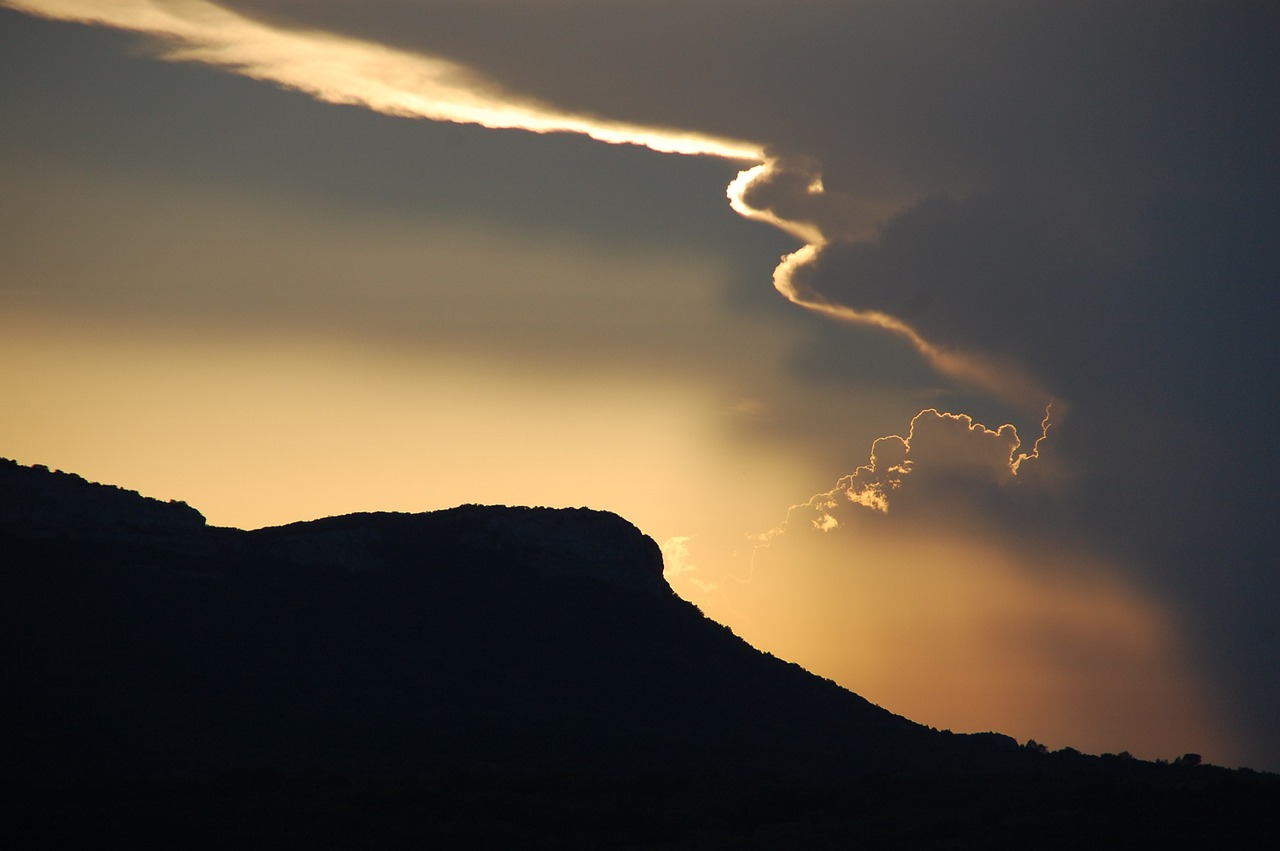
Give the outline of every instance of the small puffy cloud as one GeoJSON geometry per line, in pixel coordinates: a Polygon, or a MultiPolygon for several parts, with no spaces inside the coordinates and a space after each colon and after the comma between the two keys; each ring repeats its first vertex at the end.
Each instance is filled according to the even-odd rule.
{"type": "Polygon", "coordinates": [[[1006,424],[994,430],[976,422],[967,414],[943,413],[930,408],[913,417],[906,436],[890,435],[873,441],[869,462],[839,479],[832,489],[792,508],[785,524],[767,537],[771,537],[802,521],[812,528],[828,532],[862,520],[866,509],[881,514],[904,514],[914,520],[937,519],[978,509],[998,512],[1000,503],[1011,505],[1024,500],[1036,501],[1036,494],[1005,492],[1019,485],[1018,475],[1040,461],[1041,444],[1047,439],[1050,423],[1048,410],[1039,435],[1034,441],[1025,442],[1014,425],[1006,424]]]}

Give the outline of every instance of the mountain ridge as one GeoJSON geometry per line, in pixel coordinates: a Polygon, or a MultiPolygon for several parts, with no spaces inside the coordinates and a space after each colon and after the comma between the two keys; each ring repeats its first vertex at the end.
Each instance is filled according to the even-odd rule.
{"type": "Polygon", "coordinates": [[[0,458],[0,523],[23,526],[30,531],[118,531],[131,530],[152,532],[169,529],[189,530],[207,525],[201,513],[184,502],[159,500],[113,485],[91,482],[77,474],[51,469],[43,465],[24,466],[11,459],[0,458]]]}
{"type": "Polygon", "coordinates": [[[1032,830],[999,802],[1012,799],[1051,822],[1081,818],[1056,834],[1094,841],[1111,830],[1184,839],[1278,825],[1280,778],[1201,765],[1189,757],[1172,766],[1025,746],[997,733],[959,735],[918,725],[798,666],[759,652],[670,591],[655,542],[617,514],[592,510],[467,505],[435,512],[353,514],[249,531],[209,526],[197,510],[50,470],[0,460],[0,552],[5,553],[0,616],[11,695],[0,732],[0,784],[26,805],[29,832],[43,819],[76,818],[64,839],[127,847],[160,812],[164,845],[204,830],[217,847],[279,847],[264,837],[281,830],[312,838],[302,845],[370,844],[413,847],[425,841],[532,844],[668,843],[704,836],[688,848],[790,839],[886,841],[907,836],[929,847],[945,832],[952,847],[999,847],[982,822],[1019,825],[1009,840],[1032,830]],[[315,814],[316,800],[362,799],[358,829],[315,814]],[[255,812],[259,826],[222,824],[223,808],[255,812]],[[366,823],[389,802],[405,807],[387,824],[366,823]],[[936,808],[942,822],[905,825],[921,808],[936,808]],[[698,796],[707,811],[687,808],[672,789],[698,796]],[[88,836],[73,826],[104,821],[113,826],[88,836]],[[1097,812],[1076,812],[1086,799],[1097,812]]]}

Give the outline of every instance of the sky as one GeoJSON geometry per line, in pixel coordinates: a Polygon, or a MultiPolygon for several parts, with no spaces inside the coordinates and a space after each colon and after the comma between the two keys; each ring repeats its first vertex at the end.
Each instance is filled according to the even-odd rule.
{"type": "Polygon", "coordinates": [[[631,0],[0,0],[0,454],[195,505],[213,524],[252,528],[361,510],[427,511],[470,502],[591,507],[619,512],[661,543],[672,588],[745,638],[920,723],[961,732],[992,730],[1061,747],[1280,770],[1280,573],[1276,568],[1276,316],[1280,18],[1273,3],[1184,0],[631,0]]]}

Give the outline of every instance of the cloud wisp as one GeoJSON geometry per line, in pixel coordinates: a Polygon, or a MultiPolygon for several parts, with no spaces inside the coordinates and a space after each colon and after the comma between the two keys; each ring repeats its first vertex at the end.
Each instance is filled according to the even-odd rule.
{"type": "Polygon", "coordinates": [[[325,102],[361,106],[388,115],[543,133],[562,132],[580,134],[605,143],[638,145],[663,153],[716,156],[731,160],[754,161],[763,157],[759,145],[667,128],[657,128],[575,114],[505,90],[497,83],[451,61],[331,33],[278,28],[234,13],[211,2],[192,0],[3,0],[4,5],[42,17],[141,32],[164,41],[161,58],[207,64],[304,92],[325,102]]]}

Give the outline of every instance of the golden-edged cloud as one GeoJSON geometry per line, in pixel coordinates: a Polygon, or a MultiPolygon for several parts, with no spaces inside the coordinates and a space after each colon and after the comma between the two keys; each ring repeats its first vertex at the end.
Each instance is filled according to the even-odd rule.
{"type": "Polygon", "coordinates": [[[839,479],[833,488],[792,507],[784,524],[762,537],[764,544],[802,518],[813,528],[826,532],[841,527],[841,513],[850,505],[887,514],[900,491],[904,497],[915,498],[915,490],[936,488],[940,483],[962,489],[1001,487],[1012,484],[1025,464],[1038,460],[1042,443],[1049,437],[1051,406],[1046,408],[1040,434],[1024,452],[1024,442],[1013,424],[1005,424],[994,430],[976,422],[967,414],[944,413],[932,408],[920,412],[912,419],[906,435],[883,436],[873,441],[869,462],[839,479]],[[907,479],[912,479],[912,491],[902,491],[907,479]]]}

